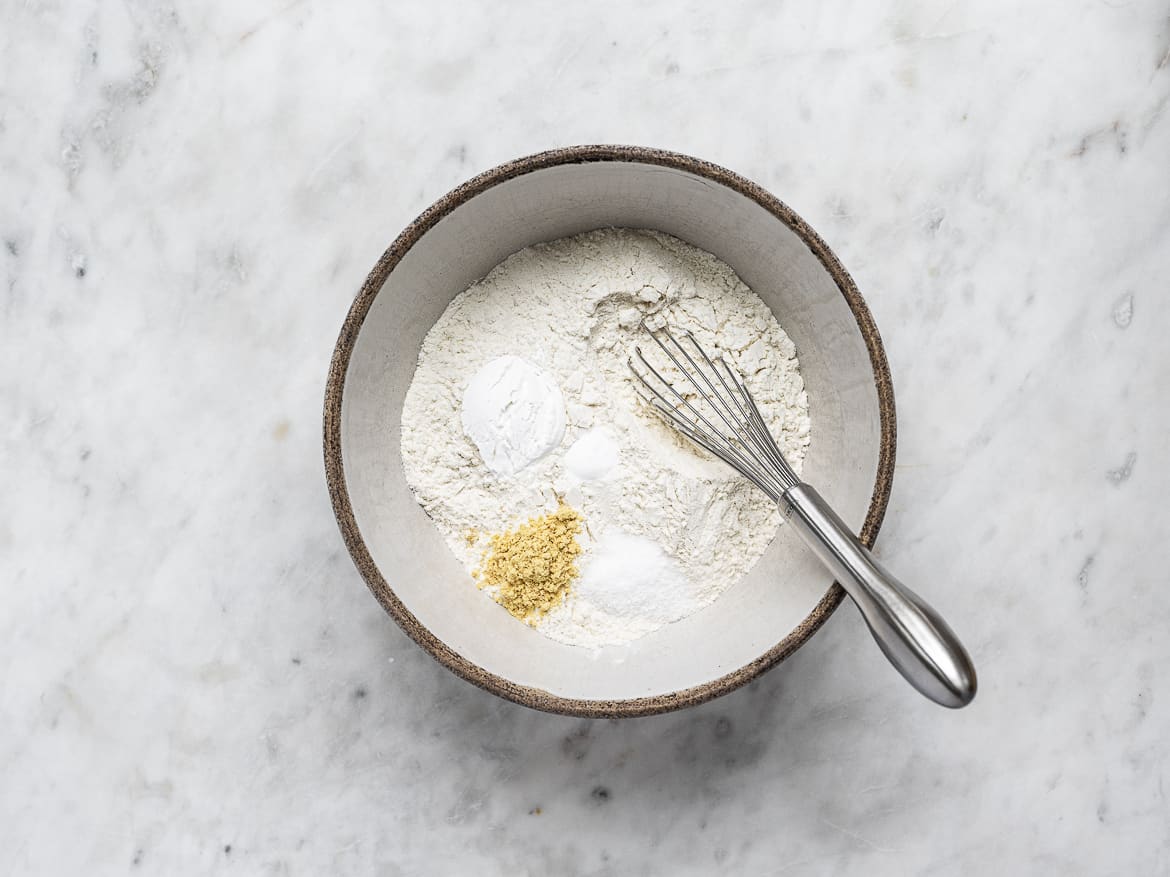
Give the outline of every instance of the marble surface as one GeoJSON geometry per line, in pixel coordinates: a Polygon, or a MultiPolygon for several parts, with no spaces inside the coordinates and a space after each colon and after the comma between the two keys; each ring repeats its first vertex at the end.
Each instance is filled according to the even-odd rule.
{"type": "Polygon", "coordinates": [[[1017,3],[716,4],[484,4],[9,0],[0,4],[0,432],[3,490],[0,506],[0,871],[6,874],[749,874],[1164,873],[1170,870],[1170,587],[1165,570],[1170,303],[1170,23],[1163,3],[1077,0],[1040,9],[1017,3]],[[981,672],[982,691],[971,709],[948,713],[920,699],[885,666],[850,605],[789,662],[745,689],[686,713],[617,723],[531,713],[462,683],[417,649],[376,606],[345,554],[327,502],[320,452],[320,411],[327,361],[346,308],[369,267],[406,221],[470,174],[526,152],[580,142],[628,142],[679,149],[732,167],[776,191],[831,242],[866,294],[888,346],[899,404],[899,466],[879,551],[938,605],[967,639],[981,672]]]}

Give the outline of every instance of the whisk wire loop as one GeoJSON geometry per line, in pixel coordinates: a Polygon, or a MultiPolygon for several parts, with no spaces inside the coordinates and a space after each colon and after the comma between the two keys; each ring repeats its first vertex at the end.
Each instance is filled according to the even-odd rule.
{"type": "Polygon", "coordinates": [[[775,493],[766,474],[758,469],[741,450],[739,443],[724,435],[685,397],[648,362],[639,347],[634,352],[648,373],[677,399],[677,404],[672,404],[658,388],[646,377],[631,365],[631,369],[651,396],[642,395],[653,408],[687,437],[741,472],[769,495],[775,493]],[[690,411],[694,419],[684,417],[684,409],[690,411]]]}
{"type": "Polygon", "coordinates": [[[776,501],[800,481],[785,460],[746,384],[722,355],[713,361],[690,331],[682,332],[682,341],[666,328],[652,329],[643,323],[643,327],[696,395],[693,400],[670,381],[647,359],[639,346],[634,349],[641,370],[630,360],[629,365],[643,391],[642,396],[661,415],[687,437],[734,468],[776,501]]]}

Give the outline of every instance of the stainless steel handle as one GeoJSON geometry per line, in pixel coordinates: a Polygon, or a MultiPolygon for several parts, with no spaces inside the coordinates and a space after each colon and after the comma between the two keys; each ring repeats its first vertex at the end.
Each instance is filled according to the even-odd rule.
{"type": "Polygon", "coordinates": [[[858,606],[876,642],[890,661],[919,692],[943,706],[957,708],[967,705],[974,698],[977,687],[976,673],[970,657],[950,627],[929,605],[901,583],[872,556],[817,491],[807,484],[800,484],[784,492],[779,503],[781,510],[858,606]]]}

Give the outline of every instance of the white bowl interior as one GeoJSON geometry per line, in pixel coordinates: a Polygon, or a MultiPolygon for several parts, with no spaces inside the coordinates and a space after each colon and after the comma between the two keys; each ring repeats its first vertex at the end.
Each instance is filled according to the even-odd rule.
{"type": "Polygon", "coordinates": [[[532,244],[603,227],[653,228],[666,232],[722,258],[769,305],[796,345],[809,396],[813,433],[803,472],[853,528],[861,527],[873,492],[879,459],[880,408],[868,351],[850,308],[824,266],[788,226],[740,192],[688,172],[641,163],[608,161],[553,166],[504,181],[465,202],[427,231],[396,266],[374,301],[356,339],[345,380],[341,426],[342,462],[356,523],[376,565],[397,596],[427,629],[465,659],[512,682],[573,699],[619,700],[667,694],[707,683],[754,661],[801,624],[824,595],[832,580],[785,525],[753,571],[706,609],[626,646],[592,651],[557,643],[519,622],[477,590],[407,487],[400,458],[399,433],[402,406],[424,336],[454,297],[512,253],[532,244]]]}

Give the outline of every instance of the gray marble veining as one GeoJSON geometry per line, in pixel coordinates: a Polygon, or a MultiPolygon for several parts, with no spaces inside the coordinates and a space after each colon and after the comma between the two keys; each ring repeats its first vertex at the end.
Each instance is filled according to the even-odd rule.
{"type": "Polygon", "coordinates": [[[1165,572],[1170,303],[1170,24],[1160,3],[1077,1],[1044,9],[1011,3],[743,4],[730,9],[670,4],[242,3],[25,1],[0,4],[0,583],[0,868],[4,873],[527,874],[1165,873],[1169,868],[1170,589],[1165,572]],[[689,712],[626,722],[581,721],[528,712],[456,680],[406,639],[370,598],[342,548],[325,493],[319,448],[321,399],[328,356],[350,298],[385,244],[425,205],[473,173],[526,152],[579,142],[627,142],[678,149],[730,166],[774,190],[829,240],[866,294],[888,346],[899,406],[898,471],[879,550],[956,625],[981,668],[981,695],[968,711],[949,713],[920,700],[881,660],[850,606],[786,664],[745,689],[689,712]]]}

